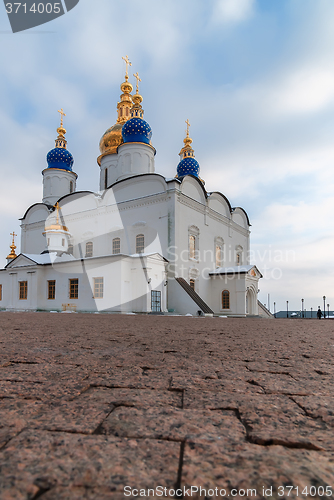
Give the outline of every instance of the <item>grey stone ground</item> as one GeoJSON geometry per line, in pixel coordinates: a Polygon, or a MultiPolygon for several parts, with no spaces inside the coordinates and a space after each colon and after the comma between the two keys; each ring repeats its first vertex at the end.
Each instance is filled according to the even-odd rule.
{"type": "Polygon", "coordinates": [[[0,313],[0,500],[98,500],[135,498],[136,491],[124,497],[124,486],[140,490],[151,498],[160,498],[161,490],[147,492],[161,485],[171,497],[174,489],[182,489],[186,498],[210,498],[217,493],[235,498],[334,498],[328,487],[334,488],[334,321],[237,319],[143,316],[25,313],[0,313]],[[187,495],[191,486],[203,487],[204,491],[187,495]]]}

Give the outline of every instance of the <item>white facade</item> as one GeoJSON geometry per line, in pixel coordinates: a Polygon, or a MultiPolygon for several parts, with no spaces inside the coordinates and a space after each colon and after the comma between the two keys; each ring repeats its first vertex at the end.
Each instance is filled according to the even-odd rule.
{"type": "MultiPolygon", "coordinates": [[[[207,193],[202,181],[195,175],[185,175],[181,178],[166,179],[155,172],[155,150],[149,143],[135,142],[120,143],[110,154],[106,148],[99,158],[100,172],[100,190],[97,194],[89,191],[76,192],[76,174],[70,170],[51,168],[43,170],[43,201],[30,207],[21,220],[21,254],[0,271],[0,284],[2,288],[0,308],[15,310],[59,310],[70,308],[80,311],[141,312],[167,312],[196,314],[200,309],[195,298],[185,291],[174,278],[182,277],[216,315],[258,315],[257,295],[260,272],[248,261],[250,240],[250,225],[246,212],[240,208],[232,208],[226,197],[219,192],[207,193]],[[57,212],[53,206],[57,201],[57,212]]],[[[192,142],[187,133],[186,146],[192,142]]],[[[118,126],[114,135],[122,129],[118,126]]]]}

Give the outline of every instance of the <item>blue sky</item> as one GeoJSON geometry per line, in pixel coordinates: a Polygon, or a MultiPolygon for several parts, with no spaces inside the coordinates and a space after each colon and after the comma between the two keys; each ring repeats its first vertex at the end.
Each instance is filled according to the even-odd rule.
{"type": "Polygon", "coordinates": [[[300,309],[300,299],[304,297],[306,308],[318,307],[324,294],[334,310],[333,273],[333,237],[334,93],[334,3],[330,0],[170,0],[161,3],[154,0],[129,0],[125,3],[112,0],[81,0],[73,10],[49,24],[21,33],[11,34],[5,9],[0,7],[0,61],[2,76],[0,80],[1,192],[0,202],[1,226],[0,250],[4,260],[9,251],[9,234],[13,229],[19,233],[19,219],[30,205],[42,199],[42,171],[46,165],[45,155],[53,147],[59,122],[57,110],[63,107],[67,115],[65,121],[69,149],[75,158],[74,170],[79,174],[78,189],[98,189],[99,170],[96,161],[100,136],[116,121],[116,107],[124,74],[123,55],[128,54],[133,65],[131,71],[140,73],[145,117],[153,129],[152,143],[157,150],[156,170],[168,177],[174,177],[185,130],[185,119],[189,118],[195,152],[207,190],[221,190],[235,206],[241,206],[248,212],[252,226],[253,261],[267,277],[260,282],[260,299],[266,304],[268,292],[277,310],[285,308],[288,299],[291,309],[300,309]]]}

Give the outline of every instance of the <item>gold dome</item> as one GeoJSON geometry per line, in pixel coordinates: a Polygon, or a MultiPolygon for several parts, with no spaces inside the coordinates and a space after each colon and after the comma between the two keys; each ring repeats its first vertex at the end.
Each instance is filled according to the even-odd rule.
{"type": "Polygon", "coordinates": [[[102,155],[109,154],[113,154],[117,152],[117,147],[123,143],[122,134],[122,129],[123,123],[117,123],[111,127],[105,132],[100,141],[99,148],[102,155]]]}

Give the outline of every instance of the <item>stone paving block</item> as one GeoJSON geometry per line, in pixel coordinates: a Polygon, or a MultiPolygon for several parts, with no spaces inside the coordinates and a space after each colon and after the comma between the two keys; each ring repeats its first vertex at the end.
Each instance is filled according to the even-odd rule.
{"type": "Polygon", "coordinates": [[[247,381],[242,379],[226,380],[219,379],[215,380],[201,378],[195,375],[189,375],[188,377],[184,376],[180,376],[172,377],[170,388],[178,390],[196,390],[220,392],[255,393],[263,393],[264,391],[260,386],[248,383],[247,381]]]}
{"type": "Polygon", "coordinates": [[[244,442],[246,435],[245,429],[236,416],[233,411],[227,411],[183,410],[164,408],[155,408],[143,409],[120,407],[115,409],[103,423],[100,428],[100,432],[109,435],[114,435],[120,437],[137,438],[142,437],[156,439],[207,441],[221,440],[225,442],[244,442]]]}
{"type": "Polygon", "coordinates": [[[87,389],[89,388],[89,384],[85,381],[79,382],[68,380],[59,383],[59,381],[40,383],[22,382],[4,381],[0,381],[0,398],[9,398],[18,397],[36,400],[63,399],[72,399],[78,396],[87,389]]]}
{"type": "Polygon", "coordinates": [[[322,450],[326,449],[326,442],[331,442],[330,435],[331,429],[324,422],[308,417],[290,398],[279,396],[269,396],[254,397],[248,398],[244,397],[239,399],[239,404],[238,409],[241,421],[246,426],[248,439],[254,443],[264,445],[278,444],[293,447],[322,450]]]}
{"type": "Polygon", "coordinates": [[[171,377],[158,373],[148,373],[143,375],[141,370],[141,374],[134,373],[129,370],[121,370],[113,372],[112,374],[93,374],[87,378],[87,381],[91,386],[117,388],[124,388],[139,389],[143,388],[154,389],[169,389],[171,377]]]}
{"type": "MultiPolygon", "coordinates": [[[[289,497],[286,489],[284,495],[279,495],[283,490],[277,490],[279,486],[292,485],[299,488],[299,497],[295,496],[291,498],[307,498],[300,493],[307,486],[325,486],[333,484],[334,462],[332,457],[323,456],[315,451],[286,449],[280,446],[269,446],[265,447],[247,444],[238,446],[233,450],[227,450],[219,443],[186,443],[184,452],[181,483],[182,487],[200,486],[207,490],[216,488],[225,489],[231,498],[231,489],[241,490],[256,489],[256,495],[249,493],[238,495],[233,498],[253,498],[257,499],[272,498],[276,500],[289,497]],[[263,487],[268,488],[273,487],[273,495],[266,498],[262,495],[263,487]]],[[[208,499],[212,496],[195,494],[191,498],[198,500],[208,499]]]]}
{"type": "Polygon", "coordinates": [[[65,487],[108,488],[121,493],[125,486],[148,488],[153,488],[158,484],[169,487],[173,487],[177,480],[179,461],[180,443],[155,440],[137,440],[119,439],[112,436],[89,436],[69,433],[26,430],[11,440],[7,446],[0,451],[0,474],[3,479],[0,485],[0,499],[5,500],[12,498],[16,500],[29,499],[40,491],[59,486],[65,487]]]}
{"type": "Polygon", "coordinates": [[[207,410],[221,409],[238,410],[239,406],[239,399],[237,393],[233,393],[222,391],[218,392],[201,390],[185,389],[183,396],[183,409],[191,409],[189,408],[197,409],[209,409],[207,410]]]}
{"type": "Polygon", "coordinates": [[[171,391],[148,389],[125,389],[117,388],[115,389],[103,387],[92,387],[77,398],[81,402],[87,401],[91,405],[98,403],[112,404],[118,406],[133,406],[137,407],[148,406],[148,407],[153,406],[157,407],[162,406],[168,406],[182,408],[182,403],[183,395],[181,391],[171,391]]]}
{"type": "Polygon", "coordinates": [[[306,396],[313,394],[328,394],[332,389],[326,384],[321,381],[316,381],[305,379],[301,381],[296,380],[288,375],[282,375],[266,373],[251,373],[247,382],[260,386],[266,393],[281,394],[306,396]]]}
{"type": "Polygon", "coordinates": [[[16,363],[1,369],[0,370],[0,380],[14,380],[18,382],[46,382],[50,380],[54,380],[60,378],[65,378],[72,368],[70,365],[62,365],[43,363],[36,364],[24,363],[16,363]]]}
{"type": "Polygon", "coordinates": [[[334,396],[308,396],[304,397],[298,396],[293,396],[292,398],[296,403],[302,407],[307,414],[316,419],[320,419],[332,427],[334,427],[334,396]]]}

